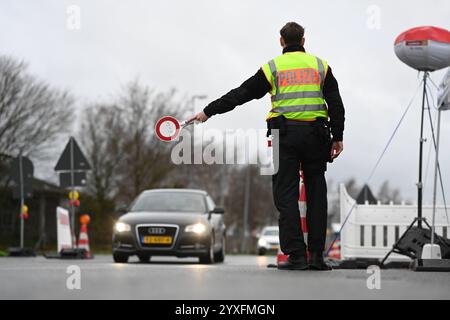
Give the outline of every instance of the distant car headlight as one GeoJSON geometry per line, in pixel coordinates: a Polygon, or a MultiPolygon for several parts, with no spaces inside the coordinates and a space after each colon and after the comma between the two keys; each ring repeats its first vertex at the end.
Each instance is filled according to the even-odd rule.
{"type": "Polygon", "coordinates": [[[264,247],[268,245],[266,244],[268,244],[266,240],[261,238],[262,239],[259,239],[258,244],[260,247],[264,247]]]}
{"type": "Polygon", "coordinates": [[[192,232],[198,234],[203,234],[207,229],[206,225],[205,225],[202,223],[199,223],[195,224],[186,226],[185,231],[186,232],[192,232]]]}
{"type": "Polygon", "coordinates": [[[127,232],[131,230],[131,226],[128,224],[121,222],[117,222],[114,227],[115,229],[118,233],[127,232]]]}

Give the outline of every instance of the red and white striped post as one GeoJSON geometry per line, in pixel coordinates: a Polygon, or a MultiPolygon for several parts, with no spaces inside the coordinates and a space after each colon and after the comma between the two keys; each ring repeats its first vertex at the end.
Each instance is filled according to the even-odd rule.
{"type": "MultiPolygon", "coordinates": [[[[300,187],[299,204],[299,208],[301,223],[301,227],[304,237],[305,244],[307,244],[308,238],[308,230],[306,216],[307,208],[306,195],[306,191],[304,183],[304,177],[302,172],[300,172],[301,179],[300,180],[300,187]]],[[[306,254],[309,254],[308,250],[306,254]]]]}
{"type": "Polygon", "coordinates": [[[75,249],[77,248],[77,241],[75,233],[71,231],[72,241],[72,248],[75,249]]]}

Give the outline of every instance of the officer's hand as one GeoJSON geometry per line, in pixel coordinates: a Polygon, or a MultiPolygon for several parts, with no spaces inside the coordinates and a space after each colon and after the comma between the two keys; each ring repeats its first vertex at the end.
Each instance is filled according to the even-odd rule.
{"type": "Polygon", "coordinates": [[[333,142],[331,150],[331,158],[334,159],[338,157],[342,152],[344,149],[343,142],[341,141],[337,141],[333,142]]]}
{"type": "Polygon", "coordinates": [[[187,123],[190,123],[194,121],[204,122],[208,120],[208,116],[202,111],[196,115],[187,120],[187,123]]]}

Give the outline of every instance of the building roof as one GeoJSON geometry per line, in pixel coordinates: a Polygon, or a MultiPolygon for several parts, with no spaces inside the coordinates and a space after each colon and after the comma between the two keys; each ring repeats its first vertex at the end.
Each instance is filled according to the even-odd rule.
{"type": "Polygon", "coordinates": [[[374,196],[369,186],[367,184],[365,185],[364,185],[357,197],[356,200],[357,204],[364,204],[367,202],[366,201],[370,204],[377,204],[377,200],[374,196]]]}
{"type": "MultiPolygon", "coordinates": [[[[10,180],[9,171],[9,167],[11,162],[14,158],[8,155],[1,154],[0,159],[3,159],[3,163],[0,163],[0,188],[7,186],[7,189],[10,189],[15,186],[14,182],[10,180]]],[[[66,193],[66,190],[51,182],[47,181],[34,177],[33,180],[33,192],[42,192],[57,193],[61,194],[66,193]]]]}

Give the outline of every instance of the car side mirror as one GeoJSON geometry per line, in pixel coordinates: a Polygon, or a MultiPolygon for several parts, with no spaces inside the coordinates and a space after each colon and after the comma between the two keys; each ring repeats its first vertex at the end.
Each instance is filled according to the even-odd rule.
{"type": "Polygon", "coordinates": [[[211,213],[220,214],[224,214],[225,212],[225,210],[223,208],[218,207],[214,208],[211,212],[211,213]]]}
{"type": "Polygon", "coordinates": [[[127,213],[128,211],[128,206],[125,204],[121,204],[117,207],[116,211],[119,215],[123,215],[127,213]]]}

